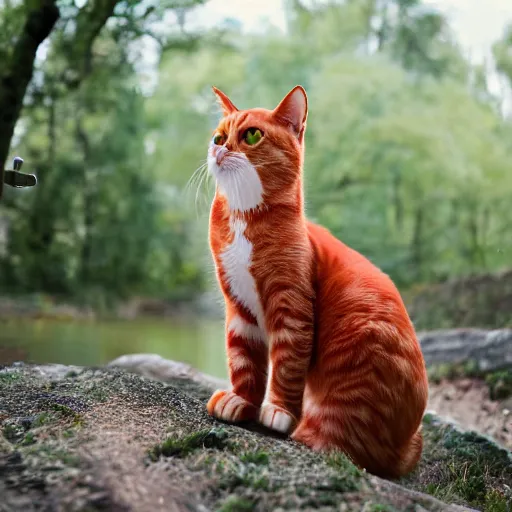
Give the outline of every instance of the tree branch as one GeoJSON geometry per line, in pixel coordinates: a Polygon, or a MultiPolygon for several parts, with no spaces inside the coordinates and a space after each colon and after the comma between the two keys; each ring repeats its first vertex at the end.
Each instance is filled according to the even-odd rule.
{"type": "Polygon", "coordinates": [[[59,10],[56,4],[56,0],[26,0],[26,18],[20,33],[16,40],[13,50],[0,67],[0,198],[3,185],[3,173],[15,125],[20,114],[25,93],[33,73],[33,66],[37,49],[42,42],[50,33],[59,17],[59,10]]]}

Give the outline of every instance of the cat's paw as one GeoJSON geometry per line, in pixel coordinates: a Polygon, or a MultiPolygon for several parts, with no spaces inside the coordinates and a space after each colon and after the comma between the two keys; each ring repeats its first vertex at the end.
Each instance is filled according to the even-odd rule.
{"type": "Polygon", "coordinates": [[[258,411],[255,406],[240,396],[231,391],[217,390],[210,399],[207,405],[207,410],[210,415],[224,421],[233,423],[252,420],[256,420],[258,411]]]}
{"type": "Polygon", "coordinates": [[[286,410],[278,406],[271,403],[264,403],[261,407],[259,417],[259,422],[268,428],[281,433],[289,433],[294,427],[296,423],[296,419],[286,410]]]}

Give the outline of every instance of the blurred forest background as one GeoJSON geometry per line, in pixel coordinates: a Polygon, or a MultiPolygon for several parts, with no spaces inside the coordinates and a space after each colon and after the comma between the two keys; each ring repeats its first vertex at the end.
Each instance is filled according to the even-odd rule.
{"type": "Polygon", "coordinates": [[[234,19],[208,30],[197,30],[194,19],[204,0],[64,0],[56,1],[2,0],[0,4],[0,46],[3,63],[18,57],[16,44],[31,12],[44,5],[61,9],[49,37],[39,48],[6,165],[15,154],[25,158],[24,171],[36,173],[39,182],[36,188],[23,190],[6,189],[0,205],[0,288],[3,294],[42,293],[99,307],[136,296],[178,301],[194,299],[214,285],[207,243],[207,216],[212,184],[188,183],[194,171],[205,161],[208,140],[220,114],[211,91],[212,83],[227,92],[239,108],[274,107],[290,88],[301,83],[309,93],[310,113],[306,142],[306,195],[308,216],[328,227],[339,238],[364,254],[391,276],[403,291],[453,278],[506,269],[512,262],[512,118],[507,107],[512,91],[512,28],[497,38],[489,65],[473,65],[459,46],[445,17],[419,0],[353,0],[322,2],[284,0],[287,32],[274,29],[246,34],[234,19]],[[497,94],[488,87],[491,72],[502,90],[497,94]]]}

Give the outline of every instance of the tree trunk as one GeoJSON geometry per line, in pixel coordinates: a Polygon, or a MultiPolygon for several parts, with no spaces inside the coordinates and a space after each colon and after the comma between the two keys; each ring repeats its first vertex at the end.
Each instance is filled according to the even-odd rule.
{"type": "Polygon", "coordinates": [[[3,55],[0,71],[0,170],[1,178],[0,183],[3,183],[3,172],[15,126],[21,111],[26,90],[33,73],[33,67],[37,49],[41,43],[50,33],[59,17],[60,13],[55,0],[26,0],[25,4],[27,8],[25,22],[19,35],[16,39],[12,52],[9,56],[3,55]]]}
{"type": "Polygon", "coordinates": [[[76,124],[76,135],[78,143],[82,150],[83,160],[83,215],[84,231],[81,250],[79,275],[81,284],[87,284],[90,278],[92,246],[91,232],[94,224],[93,203],[93,193],[91,180],[89,175],[91,163],[91,152],[89,140],[87,133],[83,128],[79,117],[76,124]]]}

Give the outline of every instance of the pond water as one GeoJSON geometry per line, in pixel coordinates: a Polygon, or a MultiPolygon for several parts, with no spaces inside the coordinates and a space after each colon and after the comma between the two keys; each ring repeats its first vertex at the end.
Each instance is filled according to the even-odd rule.
{"type": "Polygon", "coordinates": [[[167,358],[188,363],[206,373],[222,378],[227,376],[222,320],[216,321],[209,320],[192,323],[163,319],[150,319],[123,321],[90,321],[76,320],[72,321],[19,319],[0,322],[0,365],[19,360],[38,363],[58,363],[88,366],[93,365],[102,365],[122,355],[133,353],[155,353],[167,358]]]}

